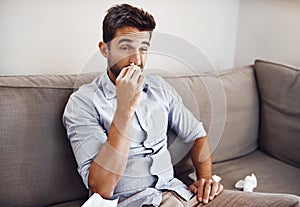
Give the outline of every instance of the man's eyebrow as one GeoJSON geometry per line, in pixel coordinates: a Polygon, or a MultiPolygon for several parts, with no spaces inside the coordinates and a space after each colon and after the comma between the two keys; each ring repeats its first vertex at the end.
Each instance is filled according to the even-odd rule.
{"type": "MultiPolygon", "coordinates": [[[[118,42],[118,44],[121,44],[123,42],[131,43],[135,42],[131,39],[125,38],[124,39],[120,39],[118,42]]],[[[150,46],[150,43],[148,41],[144,41],[140,43],[147,45],[148,46],[150,46]]]]}
{"type": "Polygon", "coordinates": [[[144,44],[148,46],[150,46],[150,43],[147,41],[143,41],[142,44],[144,44]]]}

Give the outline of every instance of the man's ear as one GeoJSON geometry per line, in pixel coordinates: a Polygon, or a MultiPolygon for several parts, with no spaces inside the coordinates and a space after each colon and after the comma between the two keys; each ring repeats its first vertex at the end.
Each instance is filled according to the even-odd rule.
{"type": "Polygon", "coordinates": [[[107,44],[103,42],[99,42],[99,46],[98,44],[101,53],[103,56],[107,58],[108,54],[108,48],[107,44]]]}

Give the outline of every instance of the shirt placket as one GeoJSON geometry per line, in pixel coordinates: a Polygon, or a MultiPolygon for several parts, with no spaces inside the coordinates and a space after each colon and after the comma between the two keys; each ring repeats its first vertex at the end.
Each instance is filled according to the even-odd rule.
{"type": "Polygon", "coordinates": [[[151,156],[151,155],[154,151],[153,147],[147,142],[148,134],[149,134],[149,130],[151,127],[150,119],[150,115],[147,111],[146,109],[141,106],[135,111],[139,123],[142,129],[143,130],[144,130],[146,135],[146,139],[142,143],[145,148],[145,149],[153,151],[152,152],[152,153],[147,155],[147,156],[151,156]]]}

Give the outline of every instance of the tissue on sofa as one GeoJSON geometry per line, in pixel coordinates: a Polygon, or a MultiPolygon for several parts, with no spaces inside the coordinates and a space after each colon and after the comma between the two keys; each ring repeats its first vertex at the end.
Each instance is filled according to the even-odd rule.
{"type": "Polygon", "coordinates": [[[242,188],[244,192],[253,192],[253,189],[257,187],[257,179],[254,173],[252,173],[251,176],[246,176],[244,180],[240,180],[235,184],[235,188],[239,188],[240,189],[242,188]]]}

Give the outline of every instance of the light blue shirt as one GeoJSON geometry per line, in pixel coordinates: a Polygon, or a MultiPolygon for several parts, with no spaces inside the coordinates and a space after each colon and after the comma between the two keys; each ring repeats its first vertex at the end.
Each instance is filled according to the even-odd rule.
{"type": "MultiPolygon", "coordinates": [[[[118,206],[141,206],[145,204],[151,204],[158,207],[161,202],[162,196],[162,190],[170,190],[174,191],[186,200],[189,200],[193,195],[185,184],[176,178],[175,179],[170,154],[167,147],[167,131],[169,127],[173,129],[186,143],[195,141],[197,138],[207,136],[202,123],[197,120],[183,104],[181,99],[175,90],[165,81],[160,77],[156,75],[149,75],[145,77],[148,85],[148,89],[142,93],[142,99],[137,107],[133,121],[133,131],[131,139],[131,145],[125,171],[115,189],[113,198],[119,197],[119,202],[118,206]]],[[[106,141],[114,115],[117,103],[115,86],[106,73],[99,77],[89,84],[81,86],[78,91],[74,92],[67,103],[63,117],[63,121],[78,165],[78,171],[82,178],[85,185],[88,189],[88,177],[90,165],[102,146],[106,141]]]]}

